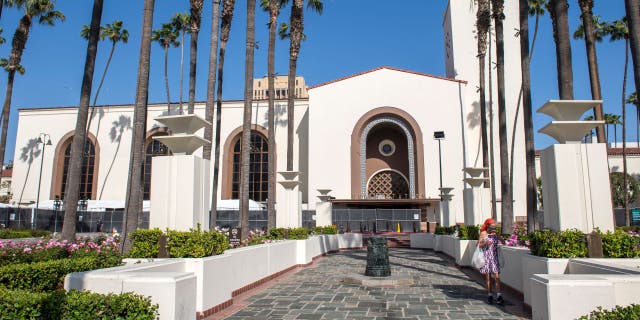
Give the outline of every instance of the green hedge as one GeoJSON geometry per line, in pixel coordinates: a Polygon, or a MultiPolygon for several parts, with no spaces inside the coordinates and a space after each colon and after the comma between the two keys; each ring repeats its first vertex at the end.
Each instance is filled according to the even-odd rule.
{"type": "Polygon", "coordinates": [[[127,255],[128,257],[143,258],[155,258],[158,256],[159,250],[158,242],[160,237],[163,233],[161,229],[156,228],[148,230],[141,229],[137,230],[131,235],[132,241],[132,245],[131,249],[127,255]]]}
{"type": "Polygon", "coordinates": [[[292,228],[288,230],[288,239],[295,240],[301,240],[308,239],[308,229],[304,228],[305,227],[302,227],[298,228],[292,228]]]}
{"type": "Polygon", "coordinates": [[[35,238],[46,237],[50,236],[51,232],[44,230],[24,230],[4,229],[0,229],[0,239],[7,239],[30,238],[35,238]]]}
{"type": "Polygon", "coordinates": [[[581,320],[617,320],[621,319],[630,320],[640,320],[640,305],[634,304],[625,307],[617,306],[610,310],[606,310],[601,307],[599,307],[588,315],[583,316],[578,319],[581,320]]]}
{"type": "Polygon", "coordinates": [[[29,253],[25,253],[22,247],[18,247],[16,248],[3,248],[3,252],[0,256],[0,266],[23,263],[30,263],[62,259],[69,257],[69,253],[65,247],[53,247],[42,250],[34,250],[29,253]]]}
{"type": "Polygon", "coordinates": [[[480,227],[479,226],[469,225],[463,225],[459,227],[458,237],[463,240],[478,240],[480,231],[479,232],[480,227]]]}
{"type": "Polygon", "coordinates": [[[149,298],[144,297],[130,293],[104,295],[95,293],[73,291],[67,294],[62,290],[57,290],[52,292],[38,293],[22,290],[9,290],[0,287],[0,315],[3,320],[43,319],[52,320],[71,320],[122,319],[151,320],[157,318],[158,305],[152,305],[149,298]]]}
{"type": "Polygon", "coordinates": [[[282,240],[287,238],[288,230],[287,228],[273,228],[269,230],[269,233],[268,238],[274,240],[282,240]]]}
{"type": "Polygon", "coordinates": [[[628,234],[617,229],[615,232],[608,232],[602,235],[603,253],[605,257],[612,258],[635,258],[640,257],[640,238],[628,234]]]}
{"type": "Polygon", "coordinates": [[[168,248],[170,257],[175,258],[199,258],[223,253],[227,249],[229,248],[229,240],[226,234],[214,231],[202,231],[198,225],[198,228],[186,232],[182,231],[167,231],[167,236],[169,237],[168,248]]]}
{"type": "Polygon", "coordinates": [[[121,264],[120,257],[88,257],[79,259],[66,259],[29,263],[13,264],[0,267],[0,285],[4,286],[8,289],[16,289],[31,290],[37,292],[41,292],[52,291],[62,287],[64,278],[68,273],[86,271],[117,266],[121,264]]]}
{"type": "Polygon", "coordinates": [[[588,253],[587,243],[585,235],[581,231],[573,229],[559,232],[550,231],[550,230],[537,231],[531,234],[530,245],[531,254],[538,256],[552,258],[574,258],[587,257],[588,253]]]}
{"type": "Polygon", "coordinates": [[[454,233],[455,227],[453,226],[450,227],[436,226],[435,230],[435,234],[440,235],[450,235],[454,233]]]}
{"type": "Polygon", "coordinates": [[[337,226],[331,225],[323,227],[322,232],[324,234],[338,234],[338,230],[337,226]]]}

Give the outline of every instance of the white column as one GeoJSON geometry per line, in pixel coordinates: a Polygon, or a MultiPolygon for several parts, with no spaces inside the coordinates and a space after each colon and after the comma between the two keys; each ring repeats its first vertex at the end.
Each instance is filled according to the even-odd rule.
{"type": "Polygon", "coordinates": [[[330,201],[331,197],[329,194],[331,191],[331,189],[316,189],[320,194],[317,198],[321,201],[316,203],[315,209],[316,222],[316,226],[328,226],[332,224],[332,204],[330,201]]]}
{"type": "Polygon", "coordinates": [[[284,203],[278,203],[278,209],[276,212],[276,227],[285,227],[290,228],[302,226],[301,197],[299,190],[299,179],[298,181],[299,172],[289,171],[285,171],[283,172],[279,172],[282,178],[278,183],[280,185],[279,192],[284,195],[284,203]]]}

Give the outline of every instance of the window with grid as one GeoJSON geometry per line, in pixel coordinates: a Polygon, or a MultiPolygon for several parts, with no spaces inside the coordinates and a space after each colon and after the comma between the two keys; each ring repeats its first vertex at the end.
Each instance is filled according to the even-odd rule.
{"type": "MultiPolygon", "coordinates": [[[[249,184],[249,198],[254,201],[263,202],[267,200],[268,176],[268,143],[266,138],[257,132],[252,132],[250,141],[249,184]]],[[[241,152],[241,138],[239,137],[234,146],[233,153],[232,178],[232,199],[239,199],[240,164],[241,152]]]]}
{"type": "Polygon", "coordinates": [[[143,200],[150,200],[151,186],[151,181],[152,159],[155,156],[164,156],[169,154],[169,149],[164,144],[157,140],[151,139],[147,144],[145,157],[145,161],[143,167],[143,200]]]}
{"type": "MultiPolygon", "coordinates": [[[[93,199],[93,183],[95,164],[95,148],[93,144],[90,140],[86,140],[85,147],[83,153],[83,158],[80,181],[79,194],[79,199],[93,199]]],[[[71,157],[71,148],[72,144],[70,141],[65,148],[62,180],[61,193],[61,198],[64,199],[71,157]]]]}

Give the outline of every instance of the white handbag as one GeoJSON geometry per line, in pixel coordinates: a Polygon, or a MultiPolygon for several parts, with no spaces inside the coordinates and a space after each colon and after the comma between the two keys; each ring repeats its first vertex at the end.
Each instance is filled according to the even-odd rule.
{"type": "Polygon", "coordinates": [[[484,254],[479,246],[477,246],[472,258],[472,264],[474,268],[479,269],[483,267],[485,263],[485,261],[484,254]]]}

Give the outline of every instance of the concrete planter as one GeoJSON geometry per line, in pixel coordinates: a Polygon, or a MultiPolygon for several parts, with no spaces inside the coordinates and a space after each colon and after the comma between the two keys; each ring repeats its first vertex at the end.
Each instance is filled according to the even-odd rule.
{"type": "Polygon", "coordinates": [[[313,258],[339,249],[362,248],[362,238],[360,234],[312,236],[305,240],[289,240],[228,250],[222,255],[201,258],[167,259],[127,259],[125,266],[70,274],[65,277],[65,289],[88,290],[102,294],[112,293],[133,292],[151,297],[152,302],[159,304],[160,319],[196,319],[196,313],[201,314],[206,311],[229,303],[235,291],[242,292],[291,268],[312,262],[313,258]]]}
{"type": "Polygon", "coordinates": [[[455,263],[460,266],[471,266],[472,257],[478,242],[478,240],[468,240],[454,239],[454,253],[453,258],[455,259],[455,263]]]}
{"type": "Polygon", "coordinates": [[[444,235],[441,237],[442,247],[442,252],[449,256],[450,257],[455,257],[455,248],[457,244],[458,238],[455,237],[451,235],[444,235]]]}
{"type": "Polygon", "coordinates": [[[500,278],[501,282],[518,291],[523,292],[523,257],[531,251],[527,248],[518,247],[500,246],[499,249],[499,254],[501,265],[501,271],[500,278]]]}
{"type": "Polygon", "coordinates": [[[564,274],[568,272],[569,259],[559,258],[549,258],[534,256],[530,254],[524,254],[522,257],[522,267],[521,271],[522,281],[522,292],[524,296],[524,303],[530,306],[532,302],[531,279],[536,274],[564,274]]]}
{"type": "Polygon", "coordinates": [[[443,240],[444,235],[435,235],[434,244],[434,250],[438,252],[442,252],[443,250],[442,248],[443,242],[442,238],[443,240]]]}
{"type": "Polygon", "coordinates": [[[434,249],[435,247],[436,235],[431,233],[411,233],[410,236],[410,244],[411,248],[428,249],[434,249]]]}

